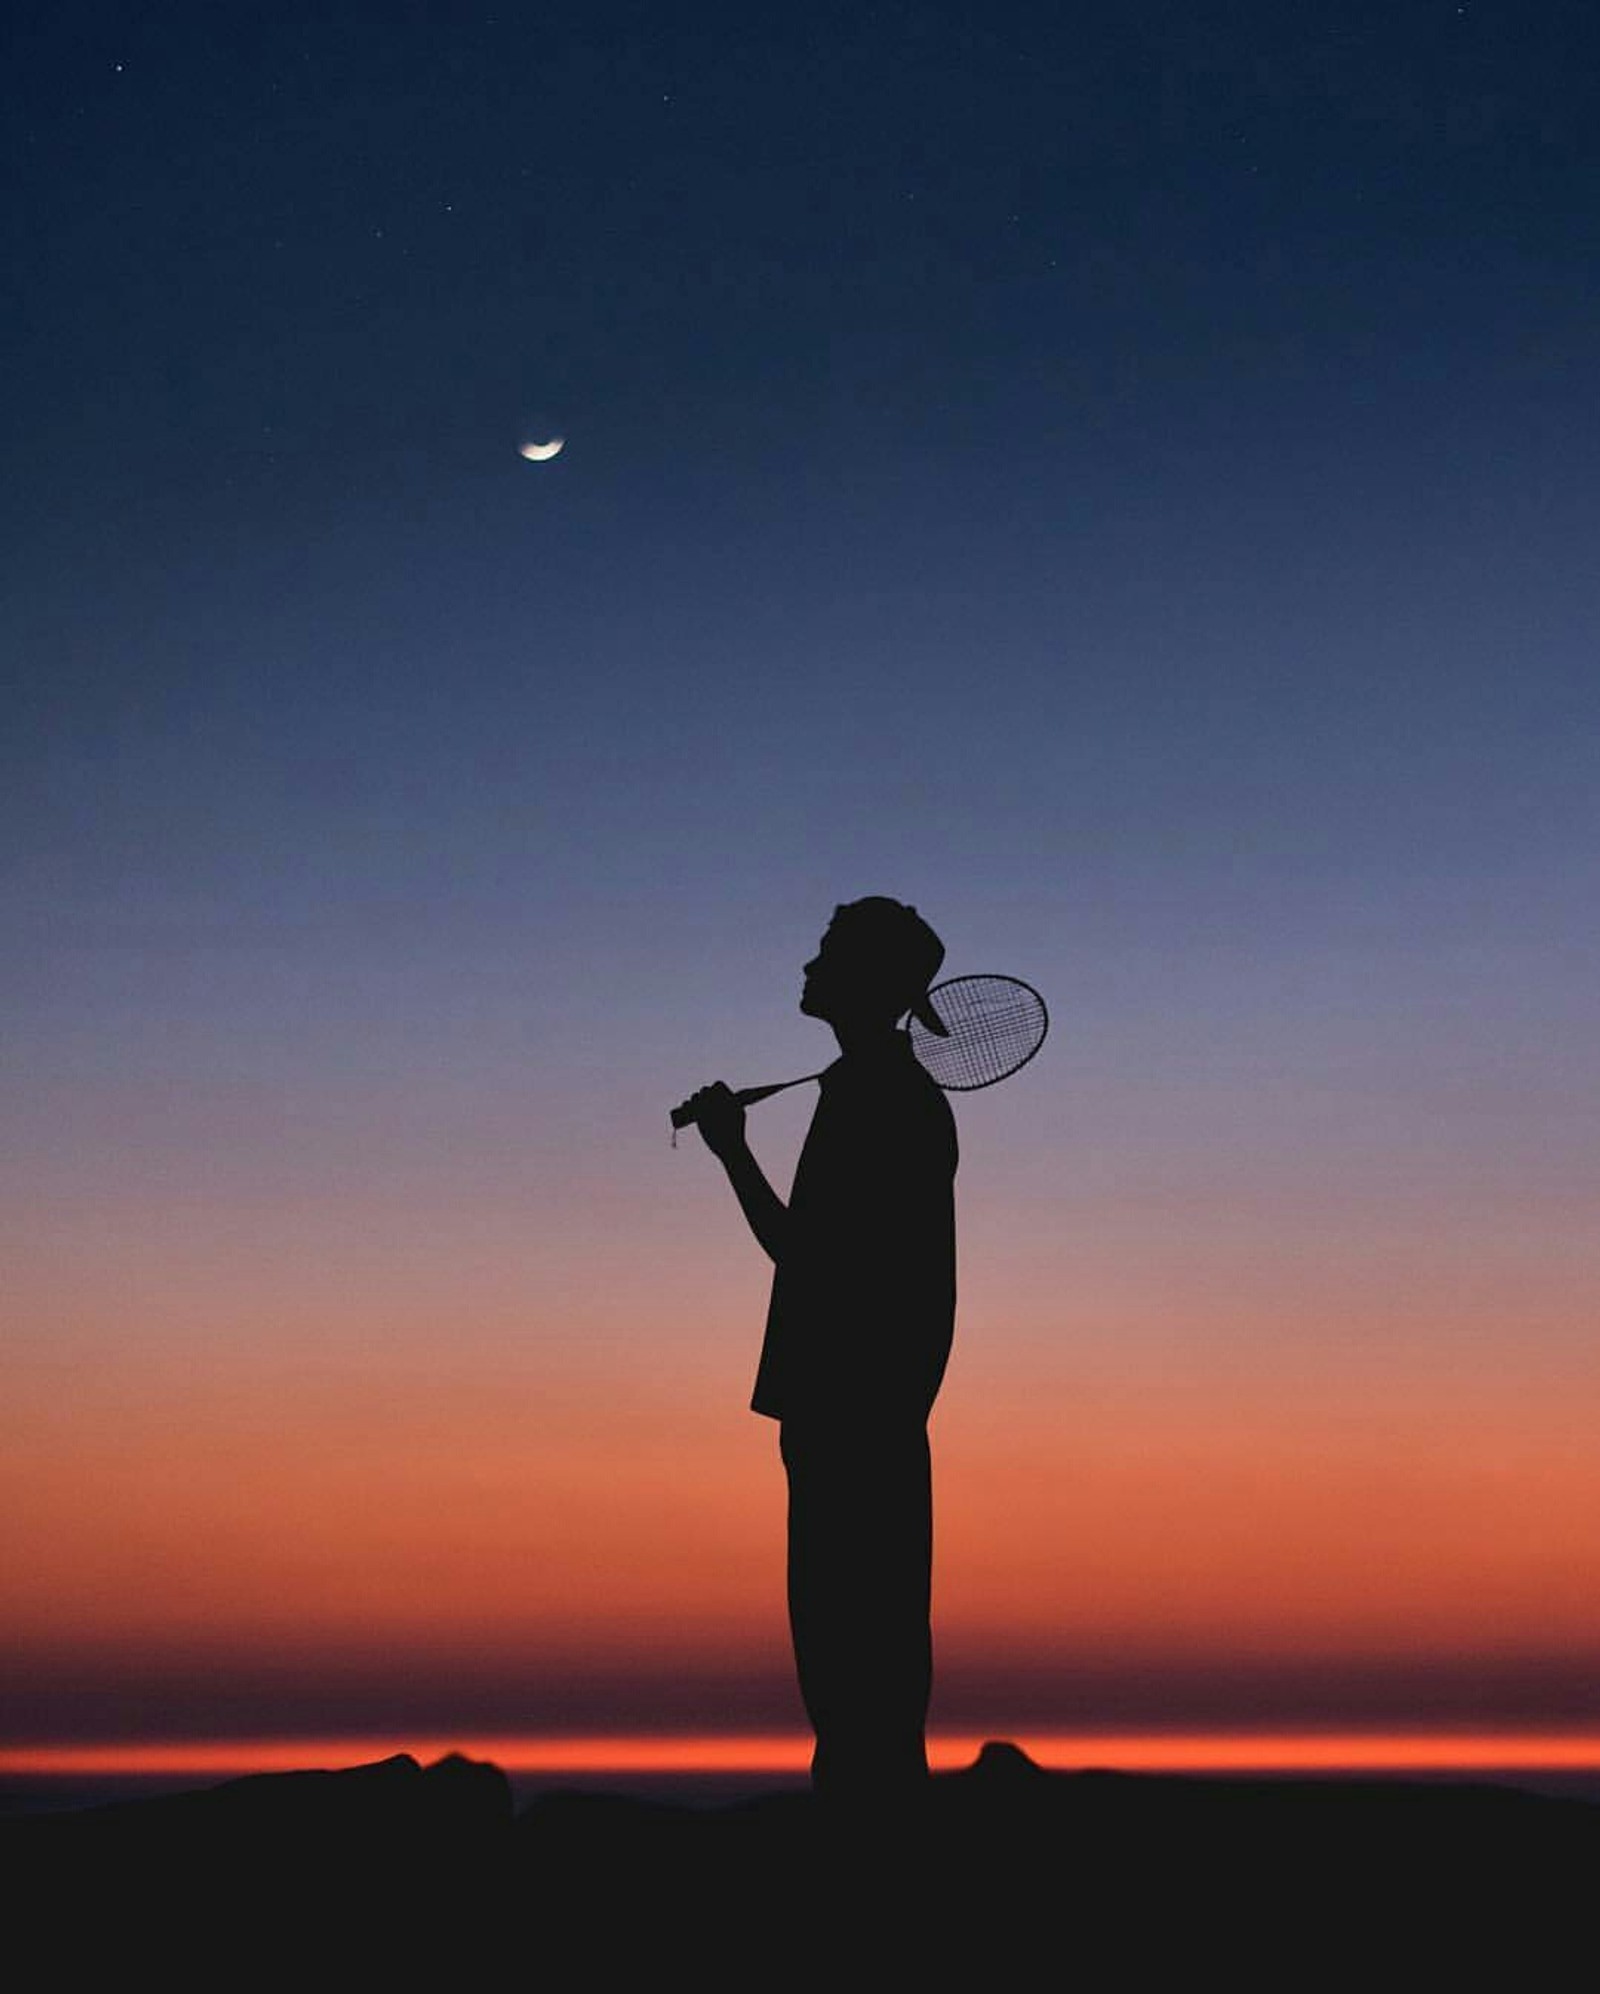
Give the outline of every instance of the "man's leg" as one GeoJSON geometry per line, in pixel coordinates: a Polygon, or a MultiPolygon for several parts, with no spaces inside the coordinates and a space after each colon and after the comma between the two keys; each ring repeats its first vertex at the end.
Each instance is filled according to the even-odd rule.
{"type": "Polygon", "coordinates": [[[801,1692],[817,1739],[812,1774],[817,1791],[845,1798],[891,1796],[919,1789],[926,1777],[925,1726],[931,1679],[930,1594],[932,1537],[930,1464],[926,1428],[919,1422],[880,1423],[871,1427],[829,1422],[785,1422],[781,1439],[789,1486],[789,1609],[801,1692]]]}

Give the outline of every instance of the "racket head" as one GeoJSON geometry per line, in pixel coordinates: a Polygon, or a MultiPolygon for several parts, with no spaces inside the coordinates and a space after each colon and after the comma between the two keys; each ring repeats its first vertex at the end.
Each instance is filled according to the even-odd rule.
{"type": "Polygon", "coordinates": [[[939,1086],[947,1091],[976,1091],[1011,1076],[1035,1056],[1045,1040],[1049,1023],[1047,1007],[1040,993],[1022,979],[1004,975],[985,974],[953,978],[932,987],[928,995],[949,1036],[934,1035],[913,1016],[908,1027],[914,1055],[939,1086]]]}

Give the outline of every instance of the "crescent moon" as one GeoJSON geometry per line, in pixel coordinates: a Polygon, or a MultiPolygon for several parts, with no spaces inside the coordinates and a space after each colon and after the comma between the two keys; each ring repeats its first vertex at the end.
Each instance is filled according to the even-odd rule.
{"type": "Polygon", "coordinates": [[[550,460],[559,454],[564,447],[564,438],[557,437],[542,443],[528,442],[521,445],[519,451],[520,456],[529,461],[538,462],[550,460]]]}

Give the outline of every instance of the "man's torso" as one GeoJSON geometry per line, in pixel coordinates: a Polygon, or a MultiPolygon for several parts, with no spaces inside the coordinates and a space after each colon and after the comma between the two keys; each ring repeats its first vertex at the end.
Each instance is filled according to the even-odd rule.
{"type": "Polygon", "coordinates": [[[942,1378],[953,1334],[955,1287],[953,1181],[958,1157],[954,1121],[946,1098],[915,1058],[903,1033],[886,1048],[842,1057],[823,1075],[821,1096],[794,1175],[785,1247],[776,1271],[752,1408],[774,1418],[926,1417],[942,1378]]]}

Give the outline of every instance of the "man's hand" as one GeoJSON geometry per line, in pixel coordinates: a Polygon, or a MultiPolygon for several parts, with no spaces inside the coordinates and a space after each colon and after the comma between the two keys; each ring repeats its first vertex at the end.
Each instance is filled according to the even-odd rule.
{"type": "Polygon", "coordinates": [[[745,1148],[745,1110],[725,1083],[719,1081],[695,1092],[683,1106],[689,1110],[708,1148],[724,1162],[745,1148]]]}

